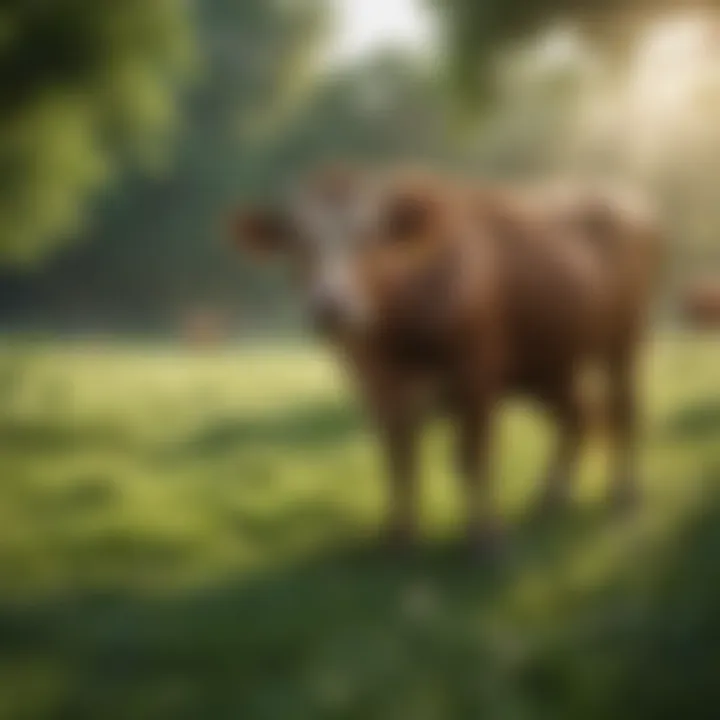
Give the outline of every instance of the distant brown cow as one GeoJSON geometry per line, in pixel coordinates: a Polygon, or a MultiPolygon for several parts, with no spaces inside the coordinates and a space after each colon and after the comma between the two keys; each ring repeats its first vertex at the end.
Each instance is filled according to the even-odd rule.
{"type": "Polygon", "coordinates": [[[636,497],[635,450],[636,422],[633,367],[652,286],[657,248],[656,233],[648,220],[611,199],[590,194],[561,199],[478,187],[412,172],[371,179],[349,173],[328,172],[309,179],[298,196],[280,207],[245,210],[236,220],[237,237],[244,247],[284,252],[294,259],[304,279],[313,317],[326,336],[332,339],[357,380],[376,421],[388,453],[390,484],[389,536],[404,543],[414,536],[417,511],[416,438],[427,409],[443,410],[456,422],[457,456],[465,497],[468,539],[476,546],[485,547],[498,530],[488,468],[488,448],[494,411],[502,398],[517,392],[538,399],[554,414],[560,430],[559,441],[545,478],[542,507],[553,507],[567,501],[586,422],[577,388],[579,376],[590,362],[602,367],[608,378],[610,424],[615,445],[610,494],[613,503],[625,505],[636,497]]]}
{"type": "Polygon", "coordinates": [[[712,280],[708,279],[697,281],[687,288],[682,298],[682,306],[684,319],[691,325],[698,328],[720,328],[720,278],[712,280]]]}
{"type": "Polygon", "coordinates": [[[199,307],[187,312],[181,319],[181,329],[183,340],[196,348],[204,347],[213,347],[219,345],[226,339],[227,333],[226,320],[222,312],[206,307],[199,307]]]}

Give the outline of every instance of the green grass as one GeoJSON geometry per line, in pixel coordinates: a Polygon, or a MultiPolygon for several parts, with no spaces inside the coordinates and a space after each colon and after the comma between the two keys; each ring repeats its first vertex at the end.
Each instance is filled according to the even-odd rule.
{"type": "Polygon", "coordinates": [[[312,349],[272,347],[199,354],[182,350],[71,345],[15,345],[0,353],[0,718],[103,718],[373,719],[713,717],[720,696],[720,502],[720,342],[700,338],[661,340],[650,349],[643,378],[647,412],[643,442],[644,507],[633,520],[616,521],[603,510],[603,447],[589,447],[572,514],[539,526],[526,513],[549,446],[549,432],[541,417],[520,404],[507,408],[497,448],[497,483],[509,535],[509,550],[503,564],[476,565],[460,551],[459,505],[444,426],[433,427],[423,452],[423,545],[408,559],[386,557],[374,544],[385,495],[374,440],[330,360],[312,349]]]}

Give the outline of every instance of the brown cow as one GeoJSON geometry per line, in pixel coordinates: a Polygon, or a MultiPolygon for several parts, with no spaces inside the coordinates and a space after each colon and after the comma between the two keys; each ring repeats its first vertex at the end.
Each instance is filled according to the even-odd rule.
{"type": "Polygon", "coordinates": [[[684,292],[682,298],[682,310],[685,321],[694,328],[720,328],[720,278],[706,278],[694,281],[684,292]]]}
{"type": "Polygon", "coordinates": [[[387,450],[390,482],[389,535],[404,543],[414,535],[417,514],[416,437],[428,407],[446,411],[457,425],[458,459],[465,497],[468,537],[474,545],[484,547],[497,531],[488,464],[488,448],[494,411],[502,397],[518,392],[541,401],[557,418],[560,438],[545,479],[542,506],[551,508],[567,501],[585,425],[577,379],[590,362],[602,367],[608,375],[608,408],[615,444],[610,495],[614,503],[625,505],[637,495],[634,462],[636,428],[633,365],[650,295],[657,245],[652,224],[612,199],[590,194],[548,199],[536,193],[511,193],[415,173],[401,173],[380,178],[333,171],[314,176],[299,195],[280,208],[246,210],[237,218],[236,235],[244,246],[287,252],[302,271],[316,323],[335,344],[355,376],[374,415],[387,450]]]}

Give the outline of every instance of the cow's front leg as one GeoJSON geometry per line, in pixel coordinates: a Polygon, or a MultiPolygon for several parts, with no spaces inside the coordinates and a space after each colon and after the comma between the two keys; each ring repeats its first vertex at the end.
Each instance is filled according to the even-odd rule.
{"type": "Polygon", "coordinates": [[[458,456],[460,476],[464,498],[467,539],[472,549],[482,554],[493,553],[498,549],[501,536],[501,530],[497,515],[496,505],[491,478],[489,450],[493,404],[489,397],[475,398],[472,402],[468,401],[457,412],[458,456]]]}
{"type": "Polygon", "coordinates": [[[380,362],[366,362],[361,368],[361,387],[379,433],[382,451],[386,465],[387,485],[387,516],[383,532],[387,544],[397,549],[410,545],[416,536],[418,521],[417,455],[416,450],[421,415],[411,381],[388,364],[380,362]]]}
{"type": "Polygon", "coordinates": [[[409,411],[409,406],[385,408],[385,415],[381,420],[382,439],[387,460],[388,492],[388,507],[385,533],[387,541],[392,547],[403,548],[412,544],[416,538],[418,521],[418,485],[416,456],[417,434],[417,423],[409,411]]]}

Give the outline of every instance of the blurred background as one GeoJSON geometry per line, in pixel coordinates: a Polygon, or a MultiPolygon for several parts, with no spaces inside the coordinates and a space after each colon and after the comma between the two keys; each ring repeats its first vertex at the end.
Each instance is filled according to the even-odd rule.
{"type": "Polygon", "coordinates": [[[117,0],[3,0],[0,4],[0,718],[496,718],[713,717],[718,706],[720,566],[720,341],[720,3],[686,0],[117,0]],[[642,379],[647,407],[643,456],[647,506],[633,523],[619,527],[601,516],[602,452],[590,447],[574,516],[545,529],[527,526],[522,516],[548,445],[548,429],[529,407],[510,406],[498,446],[501,501],[516,537],[510,561],[501,569],[475,569],[455,553],[457,504],[441,425],[431,431],[424,466],[428,546],[409,561],[392,561],[371,549],[383,502],[381,472],[372,439],[330,360],[307,339],[297,299],[282,267],[259,267],[233,253],[226,236],[227,213],[243,201],[272,196],[305,169],[338,158],[386,164],[408,160],[501,181],[557,175],[609,178],[644,190],[655,202],[671,244],[642,379]]]}

